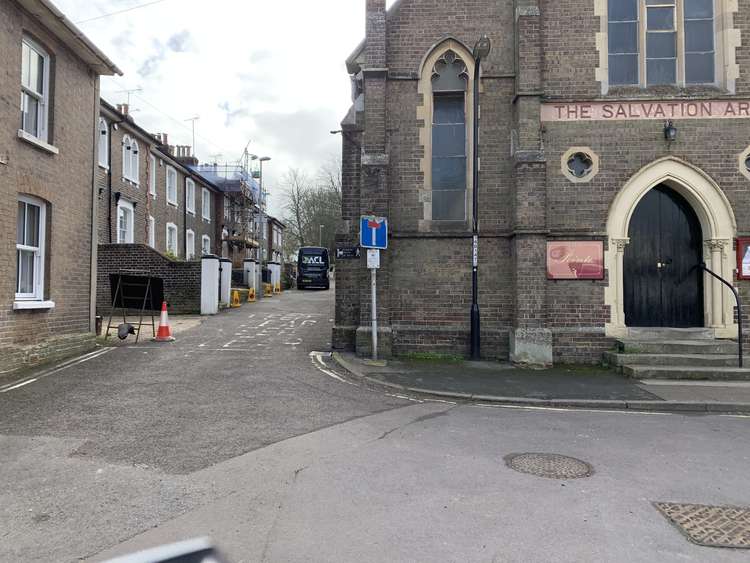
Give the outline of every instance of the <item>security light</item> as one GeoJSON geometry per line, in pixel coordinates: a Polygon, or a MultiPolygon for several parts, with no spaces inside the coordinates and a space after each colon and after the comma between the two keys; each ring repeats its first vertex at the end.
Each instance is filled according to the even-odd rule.
{"type": "Polygon", "coordinates": [[[676,141],[677,137],[677,129],[671,120],[665,122],[664,130],[664,134],[665,138],[668,142],[672,142],[676,141]]]}

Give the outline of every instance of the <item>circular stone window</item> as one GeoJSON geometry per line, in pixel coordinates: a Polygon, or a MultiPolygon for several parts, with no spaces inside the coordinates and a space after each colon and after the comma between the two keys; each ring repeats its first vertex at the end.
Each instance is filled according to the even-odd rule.
{"type": "Polygon", "coordinates": [[[574,147],[563,153],[561,161],[561,172],[572,182],[577,183],[590,182],[599,170],[599,160],[597,155],[588,147],[574,147]]]}
{"type": "Polygon", "coordinates": [[[568,171],[577,178],[583,178],[591,173],[593,169],[593,162],[590,156],[581,152],[577,152],[568,159],[568,171]]]}
{"type": "Polygon", "coordinates": [[[747,147],[739,156],[739,160],[738,164],[740,173],[744,176],[750,181],[750,147],[747,147]]]}

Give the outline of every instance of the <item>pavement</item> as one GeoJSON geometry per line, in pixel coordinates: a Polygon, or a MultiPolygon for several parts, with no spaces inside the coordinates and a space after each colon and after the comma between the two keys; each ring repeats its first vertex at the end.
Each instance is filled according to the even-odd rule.
{"type": "Polygon", "coordinates": [[[610,370],[599,367],[564,366],[538,370],[521,368],[495,362],[393,360],[376,362],[361,358],[351,353],[336,353],[332,355],[339,365],[357,378],[402,391],[456,399],[515,405],[615,409],[733,413],[750,413],[750,382],[720,382],[628,379],[610,370]]]}

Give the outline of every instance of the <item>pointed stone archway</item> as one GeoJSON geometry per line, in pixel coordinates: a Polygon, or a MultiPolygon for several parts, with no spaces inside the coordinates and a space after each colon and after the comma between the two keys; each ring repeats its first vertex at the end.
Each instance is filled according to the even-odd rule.
{"type": "MultiPolygon", "coordinates": [[[[624,252],[629,242],[628,235],[630,220],[637,205],[649,190],[660,184],[665,184],[679,193],[688,201],[697,215],[702,227],[704,260],[709,268],[728,280],[733,280],[734,258],[732,243],[736,235],[736,221],[729,201],[714,180],[701,170],[682,160],[672,157],[666,157],[649,164],[637,172],[619,191],[610,208],[607,225],[608,249],[605,255],[605,265],[609,273],[609,282],[605,290],[605,305],[610,306],[610,320],[605,326],[606,335],[615,338],[628,337],[629,329],[625,324],[623,264],[624,252]]],[[[720,282],[705,274],[704,281],[704,309],[705,327],[712,329],[717,338],[731,338],[737,336],[737,326],[734,320],[734,299],[720,282]]]]}

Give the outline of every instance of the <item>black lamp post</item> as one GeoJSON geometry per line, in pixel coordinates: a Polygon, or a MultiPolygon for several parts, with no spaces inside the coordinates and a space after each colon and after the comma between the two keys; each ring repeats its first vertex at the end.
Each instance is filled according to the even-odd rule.
{"type": "Polygon", "coordinates": [[[479,178],[479,85],[481,60],[489,55],[491,48],[491,41],[484,33],[474,47],[473,55],[475,63],[474,70],[473,95],[473,187],[472,191],[473,211],[472,283],[471,332],[470,342],[471,350],[471,360],[480,360],[480,312],[478,302],[478,200],[479,178]]]}

